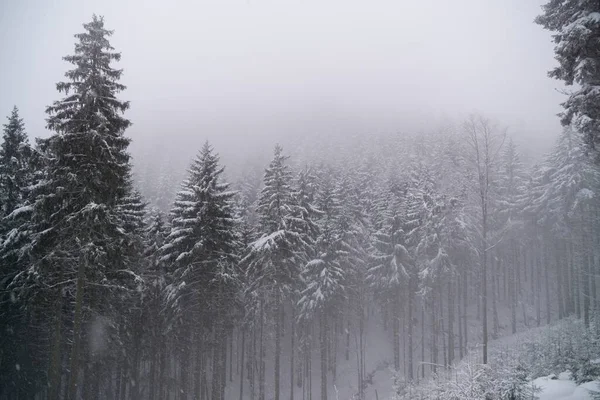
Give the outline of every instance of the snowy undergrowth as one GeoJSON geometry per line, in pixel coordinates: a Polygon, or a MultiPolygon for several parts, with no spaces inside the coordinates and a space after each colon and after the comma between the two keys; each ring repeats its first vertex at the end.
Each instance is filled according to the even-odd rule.
{"type": "Polygon", "coordinates": [[[578,399],[595,398],[590,391],[597,387],[596,381],[600,376],[600,342],[598,332],[595,328],[587,329],[580,320],[567,319],[552,325],[534,329],[490,343],[489,363],[485,365],[481,364],[479,351],[474,350],[453,368],[435,375],[417,385],[410,385],[397,378],[394,387],[396,394],[391,398],[398,400],[418,399],[423,400],[434,399],[463,400],[487,398],[513,400],[538,398],[543,399],[578,399]],[[554,388],[567,396],[553,394],[554,388]],[[555,380],[563,383],[549,382],[555,380]]]}

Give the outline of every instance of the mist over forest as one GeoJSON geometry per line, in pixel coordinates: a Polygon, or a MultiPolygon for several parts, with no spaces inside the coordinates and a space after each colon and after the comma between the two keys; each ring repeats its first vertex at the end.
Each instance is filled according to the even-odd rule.
{"type": "Polygon", "coordinates": [[[600,5],[593,0],[501,1],[304,2],[240,1],[65,1],[48,4],[27,0],[0,5],[0,113],[6,114],[0,145],[0,400],[147,400],[410,400],[415,399],[582,400],[600,398],[600,5]]]}

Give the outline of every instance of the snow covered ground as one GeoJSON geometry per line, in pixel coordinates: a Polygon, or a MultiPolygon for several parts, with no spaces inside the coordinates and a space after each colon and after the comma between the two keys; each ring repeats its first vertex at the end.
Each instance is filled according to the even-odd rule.
{"type": "Polygon", "coordinates": [[[571,379],[570,373],[562,373],[557,377],[552,375],[535,379],[532,384],[540,390],[537,394],[538,400],[594,400],[593,393],[600,395],[600,381],[593,381],[578,385],[571,379]]]}

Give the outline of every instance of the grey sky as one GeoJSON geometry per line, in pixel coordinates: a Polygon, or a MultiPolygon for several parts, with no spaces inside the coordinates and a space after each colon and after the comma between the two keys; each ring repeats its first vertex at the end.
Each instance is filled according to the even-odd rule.
{"type": "Polygon", "coordinates": [[[555,90],[560,84],[546,77],[546,71],[554,65],[550,35],[532,22],[543,0],[212,0],[114,0],[92,1],[70,0],[0,0],[0,113],[4,119],[14,103],[19,106],[31,136],[45,136],[44,107],[60,97],[54,87],[69,66],[60,57],[73,52],[74,34],[82,31],[81,24],[90,20],[93,13],[104,15],[107,28],[116,30],[112,42],[123,58],[119,66],[125,69],[123,81],[129,88],[121,97],[131,101],[131,110],[127,115],[134,123],[127,134],[134,139],[133,154],[146,154],[150,148],[183,149],[191,155],[206,138],[228,157],[253,148],[247,144],[282,135],[399,131],[422,129],[433,120],[459,118],[472,111],[480,111],[501,120],[520,141],[541,139],[542,144],[560,128],[556,115],[562,96],[555,90]]]}

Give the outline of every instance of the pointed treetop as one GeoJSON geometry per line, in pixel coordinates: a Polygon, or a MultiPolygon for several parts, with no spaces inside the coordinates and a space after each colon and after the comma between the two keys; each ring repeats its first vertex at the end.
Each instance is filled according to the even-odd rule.
{"type": "Polygon", "coordinates": [[[124,90],[125,86],[119,83],[122,73],[122,69],[114,69],[111,65],[112,61],[119,61],[121,57],[120,53],[114,51],[108,40],[113,32],[104,28],[104,18],[94,15],[92,21],[83,25],[85,32],[74,35],[80,41],[75,44],[75,50],[73,55],[65,56],[64,60],[74,65],[74,68],[66,72],[67,82],[60,82],[56,85],[58,92],[64,92],[66,96],[63,100],[57,101],[52,105],[47,107],[46,112],[50,115],[47,121],[48,129],[61,133],[81,132],[91,130],[118,136],[130,125],[130,121],[119,115],[129,108],[129,102],[118,100],[115,95],[124,90]]]}
{"type": "Polygon", "coordinates": [[[7,137],[18,139],[21,141],[28,141],[25,131],[23,119],[19,115],[19,111],[16,104],[11,112],[11,115],[7,117],[9,123],[3,124],[4,130],[4,140],[6,143],[7,137]]]}

